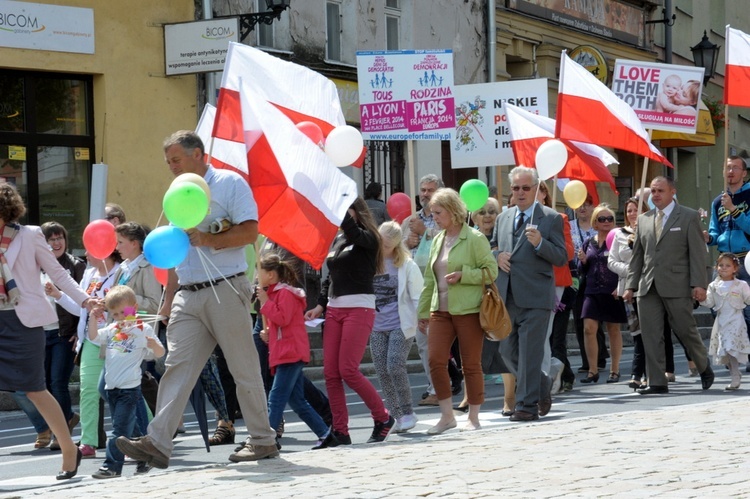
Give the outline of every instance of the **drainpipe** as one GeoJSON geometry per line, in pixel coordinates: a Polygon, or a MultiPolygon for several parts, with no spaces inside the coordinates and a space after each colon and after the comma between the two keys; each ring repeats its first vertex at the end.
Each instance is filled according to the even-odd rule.
{"type": "MultiPolygon", "coordinates": [[[[205,73],[206,102],[216,106],[216,87],[215,72],[205,73]]],[[[206,20],[213,18],[213,9],[212,0],[203,0],[203,18],[206,20]]]]}
{"type": "MultiPolygon", "coordinates": [[[[494,82],[496,74],[496,0],[488,0],[487,5],[488,10],[487,17],[487,68],[488,75],[487,82],[494,82]]],[[[494,181],[493,176],[494,169],[488,166],[485,170],[486,181],[488,185],[493,185],[494,181]]],[[[501,186],[497,186],[499,191],[501,186]]]]}

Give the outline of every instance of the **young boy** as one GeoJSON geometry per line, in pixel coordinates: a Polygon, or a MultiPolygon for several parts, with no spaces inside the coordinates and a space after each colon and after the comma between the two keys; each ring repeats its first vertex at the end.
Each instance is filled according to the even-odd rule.
{"type": "Polygon", "coordinates": [[[106,347],[105,368],[105,384],[112,418],[113,434],[107,443],[105,461],[102,467],[92,475],[93,478],[102,479],[120,477],[124,461],[124,456],[114,443],[118,436],[131,437],[134,429],[136,405],[141,396],[141,364],[143,360],[164,356],[165,349],[155,336],[151,326],[136,318],[137,305],[136,296],[132,289],[126,286],[119,285],[110,289],[104,301],[104,305],[113,322],[104,328],[98,329],[97,322],[103,315],[103,307],[97,306],[90,315],[88,333],[90,341],[106,347]]]}

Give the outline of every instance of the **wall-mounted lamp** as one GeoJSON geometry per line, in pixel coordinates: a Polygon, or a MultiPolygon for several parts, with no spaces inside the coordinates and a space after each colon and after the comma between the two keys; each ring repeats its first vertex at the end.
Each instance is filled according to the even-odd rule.
{"type": "Polygon", "coordinates": [[[240,42],[244,41],[250,33],[254,30],[256,25],[260,23],[267,25],[271,25],[274,20],[280,20],[282,12],[290,7],[290,0],[265,0],[269,10],[265,12],[251,13],[228,16],[219,16],[222,17],[238,17],[240,21],[240,42]]]}
{"type": "Polygon", "coordinates": [[[718,58],[719,46],[710,42],[707,36],[707,33],[704,29],[704,34],[701,41],[690,49],[693,54],[695,66],[705,68],[703,84],[705,86],[713,75],[714,75],[718,58]]]}

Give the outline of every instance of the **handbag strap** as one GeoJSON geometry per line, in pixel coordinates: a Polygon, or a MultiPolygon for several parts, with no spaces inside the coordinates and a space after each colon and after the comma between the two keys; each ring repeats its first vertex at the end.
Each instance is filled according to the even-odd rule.
{"type": "Polygon", "coordinates": [[[482,271],[482,282],[483,286],[487,287],[491,286],[493,280],[491,279],[491,275],[489,271],[490,270],[483,266],[482,271]]]}

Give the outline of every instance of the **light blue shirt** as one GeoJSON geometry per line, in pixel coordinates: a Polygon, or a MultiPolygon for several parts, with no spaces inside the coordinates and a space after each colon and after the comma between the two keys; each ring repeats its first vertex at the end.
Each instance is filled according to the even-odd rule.
{"type": "MultiPolygon", "coordinates": [[[[204,178],[210,188],[211,198],[208,214],[195,229],[208,233],[210,223],[217,218],[227,218],[235,225],[247,221],[258,220],[257,206],[250,188],[246,181],[238,174],[229,170],[217,169],[209,166],[204,178]]],[[[219,250],[207,247],[196,247],[191,245],[186,259],[175,268],[180,285],[193,284],[245,272],[247,268],[244,246],[219,250]],[[204,267],[199,251],[208,259],[204,267]]]]}

